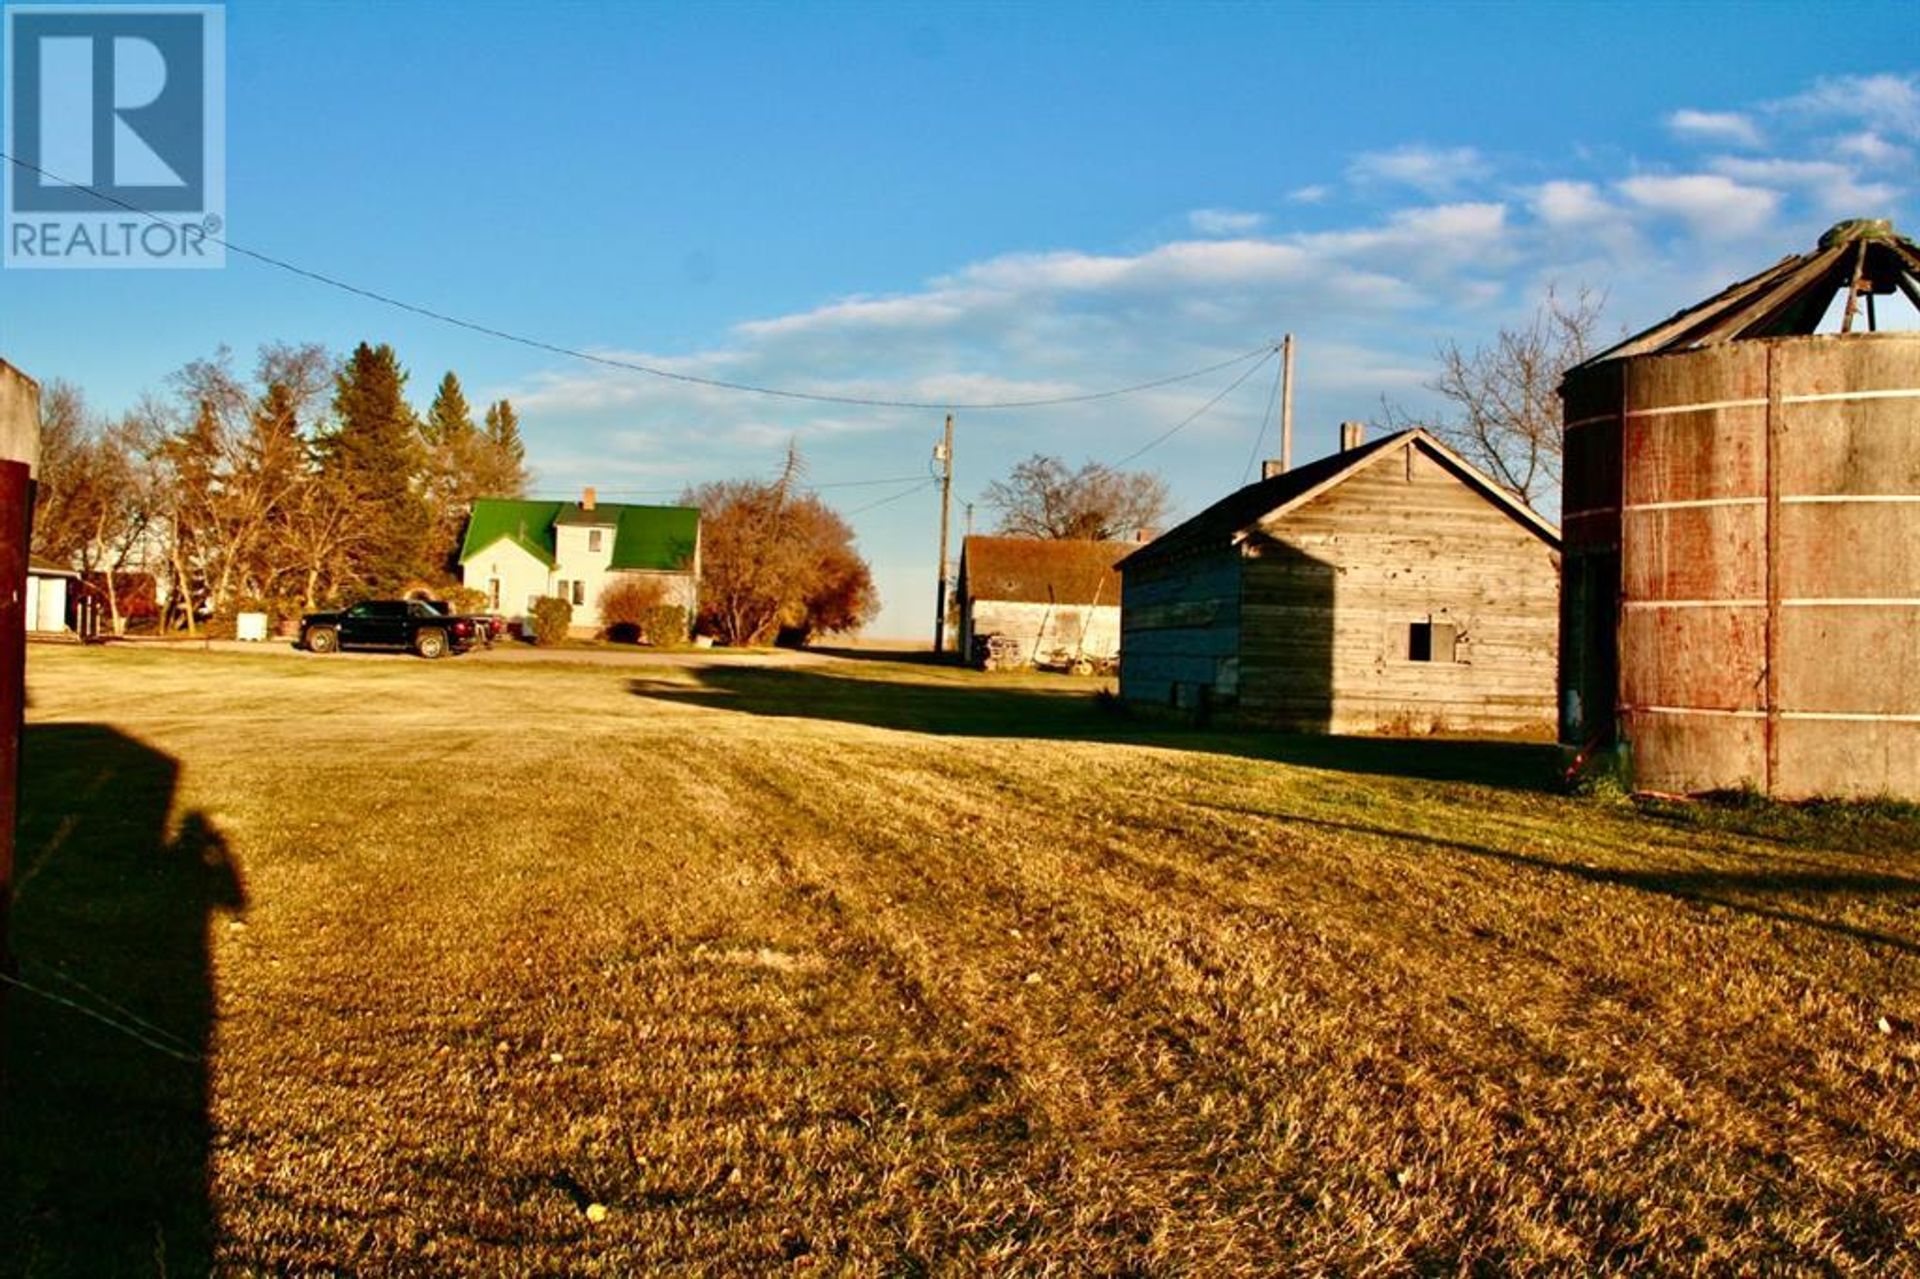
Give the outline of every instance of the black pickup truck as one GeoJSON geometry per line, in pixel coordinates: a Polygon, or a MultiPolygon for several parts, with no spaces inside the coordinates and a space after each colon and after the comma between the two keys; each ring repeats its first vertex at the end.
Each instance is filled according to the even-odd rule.
{"type": "Polygon", "coordinates": [[[438,658],[449,652],[459,653],[490,638],[487,619],[452,615],[424,600],[368,600],[353,605],[342,611],[307,614],[301,619],[301,645],[316,654],[354,647],[408,649],[427,659],[438,658]]]}

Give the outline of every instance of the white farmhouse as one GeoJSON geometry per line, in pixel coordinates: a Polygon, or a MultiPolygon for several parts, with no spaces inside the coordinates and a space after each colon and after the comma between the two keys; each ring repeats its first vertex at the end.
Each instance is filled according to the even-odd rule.
{"type": "Polygon", "coordinates": [[[635,578],[653,579],[663,587],[663,603],[682,607],[690,621],[697,610],[700,563],[700,515],[696,508],[597,503],[593,488],[586,489],[580,502],[480,498],[473,503],[460,557],[463,584],[487,593],[489,609],[525,626],[535,600],[545,595],[567,599],[572,605],[575,630],[598,630],[602,624],[599,604],[603,592],[614,583],[635,578]]]}

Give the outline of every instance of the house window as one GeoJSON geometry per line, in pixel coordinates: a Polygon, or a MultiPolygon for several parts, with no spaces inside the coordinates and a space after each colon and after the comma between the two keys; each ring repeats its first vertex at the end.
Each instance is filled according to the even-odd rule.
{"type": "Polygon", "coordinates": [[[501,588],[500,580],[496,577],[488,579],[488,587],[489,607],[490,611],[498,612],[500,608],[501,588]]]}
{"type": "Polygon", "coordinates": [[[555,584],[555,588],[553,593],[555,597],[565,599],[569,597],[569,583],[567,579],[558,579],[555,584]]]}
{"type": "Polygon", "coordinates": [[[600,552],[602,548],[602,529],[589,529],[588,534],[588,548],[590,552],[600,552]]]}
{"type": "Polygon", "coordinates": [[[1451,663],[1456,660],[1456,630],[1451,622],[1435,622],[1430,620],[1409,624],[1408,659],[1415,662],[1438,662],[1451,663]]]}
{"type": "Polygon", "coordinates": [[[571,583],[571,603],[576,606],[582,606],[586,603],[585,596],[584,581],[576,579],[571,583]]]}

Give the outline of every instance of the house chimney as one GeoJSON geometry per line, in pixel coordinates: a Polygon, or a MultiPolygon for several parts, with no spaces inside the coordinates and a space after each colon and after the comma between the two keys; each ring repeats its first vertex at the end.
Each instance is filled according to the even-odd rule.
{"type": "Polygon", "coordinates": [[[1278,459],[1267,459],[1262,461],[1262,480],[1268,480],[1285,473],[1285,463],[1278,459]]]}
{"type": "Polygon", "coordinates": [[[1360,447],[1364,439],[1365,423],[1357,421],[1347,421],[1341,423],[1340,443],[1341,451],[1347,451],[1360,447]]]}
{"type": "Polygon", "coordinates": [[[1159,535],[1159,530],[1151,527],[1140,527],[1135,530],[1135,543],[1144,544],[1154,541],[1159,535]]]}
{"type": "Polygon", "coordinates": [[[591,512],[595,509],[596,497],[594,486],[585,486],[581,506],[582,510],[591,512]]]}

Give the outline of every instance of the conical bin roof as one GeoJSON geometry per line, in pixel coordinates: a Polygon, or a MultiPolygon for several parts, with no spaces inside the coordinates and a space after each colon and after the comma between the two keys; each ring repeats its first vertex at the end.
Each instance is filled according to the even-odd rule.
{"type": "Polygon", "coordinates": [[[1740,340],[1806,335],[1815,332],[1837,295],[1846,291],[1850,298],[1840,331],[1874,328],[1872,298],[1899,292],[1920,311],[1920,245],[1897,234],[1889,220],[1858,219],[1835,224],[1809,253],[1788,256],[1771,267],[1594,356],[1576,368],[1585,369],[1604,362],[1637,356],[1690,350],[1740,340]]]}

